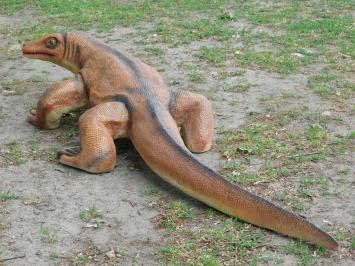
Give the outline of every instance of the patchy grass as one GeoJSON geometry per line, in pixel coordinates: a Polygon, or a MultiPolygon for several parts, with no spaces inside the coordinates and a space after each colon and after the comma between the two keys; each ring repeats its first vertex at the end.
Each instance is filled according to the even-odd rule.
{"type": "Polygon", "coordinates": [[[118,265],[122,264],[122,259],[125,255],[120,247],[116,247],[110,250],[114,256],[109,258],[106,254],[106,252],[102,252],[102,247],[99,247],[93,244],[87,246],[83,250],[77,251],[73,254],[66,257],[59,257],[62,259],[56,264],[63,265],[96,265],[98,262],[110,265],[118,265]]]}
{"type": "Polygon", "coordinates": [[[98,229],[103,227],[105,223],[103,219],[104,216],[103,213],[98,210],[97,210],[95,205],[93,205],[88,208],[84,210],[79,213],[79,216],[81,220],[87,223],[86,227],[89,228],[93,228],[98,229]]]}
{"type": "Polygon", "coordinates": [[[227,92],[243,93],[248,92],[251,87],[251,84],[247,83],[238,83],[240,84],[230,85],[226,85],[222,87],[223,90],[227,92]]]}
{"type": "Polygon", "coordinates": [[[86,222],[90,222],[92,220],[96,219],[100,219],[100,221],[103,217],[103,213],[97,210],[96,206],[94,205],[93,205],[88,208],[80,212],[79,216],[82,221],[86,222]]]}
{"type": "MultiPolygon", "coordinates": [[[[54,5],[52,1],[46,0],[39,0],[34,3],[23,1],[12,1],[0,6],[0,14],[4,14],[11,15],[26,8],[34,8],[34,16],[38,18],[32,22],[30,26],[25,26],[17,29],[15,34],[21,38],[27,39],[28,37],[34,38],[49,32],[70,29],[87,30],[94,27],[102,31],[107,31],[111,29],[116,25],[122,25],[126,26],[131,25],[143,20],[150,21],[158,14],[162,17],[164,16],[171,17],[183,17],[188,15],[191,11],[197,11],[212,12],[213,9],[223,5],[224,1],[207,1],[202,4],[197,1],[167,1],[163,0],[157,1],[149,0],[123,4],[120,4],[113,1],[97,1],[91,0],[83,2],[75,2],[68,0],[58,2],[54,5]],[[51,17],[51,21],[47,21],[46,17],[51,17]]],[[[198,23],[182,23],[182,26],[188,29],[196,27],[200,29],[207,23],[207,33],[203,34],[210,34],[209,31],[218,31],[218,25],[210,25],[210,21],[202,22],[198,23]],[[217,26],[217,30],[213,29],[217,26]]]]}
{"type": "Polygon", "coordinates": [[[17,96],[22,95],[27,91],[34,88],[42,87],[42,88],[48,85],[47,81],[45,79],[35,76],[31,77],[31,78],[23,80],[14,80],[10,82],[5,82],[1,83],[1,87],[7,92],[6,95],[13,96],[17,96]]]}
{"type": "Polygon", "coordinates": [[[5,190],[7,191],[5,192],[0,193],[0,202],[6,202],[11,200],[19,198],[18,197],[18,196],[10,191],[10,189],[7,189],[9,190],[5,190]]]}
{"type": "MultiPolygon", "coordinates": [[[[306,266],[309,265],[313,265],[316,261],[316,259],[312,254],[308,246],[308,245],[301,241],[292,241],[287,244],[287,245],[283,247],[283,251],[287,254],[291,254],[295,255],[298,259],[298,265],[306,266]]],[[[317,253],[325,253],[321,250],[318,250],[317,253]]]]}
{"type": "Polygon", "coordinates": [[[250,226],[240,222],[236,219],[227,219],[227,220],[209,228],[197,228],[191,229],[187,227],[180,228],[171,236],[169,245],[165,246],[158,251],[158,255],[160,259],[164,264],[181,265],[220,265],[223,263],[231,263],[235,262],[235,254],[238,254],[238,263],[242,264],[250,261],[250,254],[255,251],[264,238],[260,232],[250,231],[250,226]]]}
{"type": "Polygon", "coordinates": [[[263,52],[249,51],[245,51],[237,54],[235,59],[237,63],[243,66],[256,66],[264,70],[282,73],[283,74],[288,74],[294,72],[300,68],[300,66],[308,65],[312,62],[306,58],[301,58],[294,56],[290,55],[288,51],[270,52],[267,51],[263,52]]]}
{"type": "Polygon", "coordinates": [[[3,163],[0,163],[1,166],[15,165],[16,166],[26,163],[29,159],[38,160],[43,160],[48,162],[52,162],[56,161],[56,151],[53,149],[43,149],[39,147],[37,143],[30,142],[28,146],[26,145],[19,145],[15,140],[4,145],[4,149],[0,150],[0,156],[3,160],[3,163]]]}
{"type": "Polygon", "coordinates": [[[23,164],[28,160],[24,157],[26,156],[24,152],[19,146],[17,142],[11,142],[7,144],[6,147],[8,150],[6,153],[5,158],[9,160],[11,164],[15,165],[19,165],[23,164]]]}
{"type": "Polygon", "coordinates": [[[222,66],[226,60],[227,56],[226,55],[225,48],[217,47],[210,47],[202,46],[198,54],[195,55],[201,60],[205,61],[210,64],[213,65],[218,66],[222,66]]]}
{"type": "Polygon", "coordinates": [[[224,145],[227,150],[224,153],[225,156],[229,158],[237,154],[248,154],[261,156],[265,155],[270,151],[279,152],[287,150],[287,147],[280,142],[273,138],[267,135],[269,131],[270,133],[273,129],[272,126],[266,123],[259,122],[255,122],[250,124],[243,129],[236,132],[232,131],[226,134],[224,138],[224,145]],[[236,143],[240,144],[236,146],[232,145],[236,143]]]}
{"type": "Polygon", "coordinates": [[[178,21],[171,23],[164,21],[157,26],[153,31],[155,33],[159,35],[159,41],[165,43],[169,43],[175,46],[191,43],[193,41],[210,38],[213,37],[217,40],[222,41],[228,40],[236,34],[235,30],[225,27],[223,21],[210,19],[201,19],[193,21],[178,21]]]}
{"type": "Polygon", "coordinates": [[[88,255],[86,255],[78,254],[77,256],[70,258],[70,261],[74,263],[76,262],[83,263],[85,264],[89,262],[90,259],[88,255]]]}
{"type": "Polygon", "coordinates": [[[50,252],[49,255],[50,260],[51,260],[55,261],[59,259],[59,254],[56,252],[50,252]]]}
{"type": "MultiPolygon", "coordinates": [[[[33,3],[29,1],[9,1],[0,7],[0,14],[13,14],[26,8],[33,10],[31,25],[24,23],[17,27],[0,27],[0,32],[17,40],[32,39],[49,32],[69,29],[109,31],[116,25],[133,26],[142,21],[148,21],[147,27],[137,28],[139,37],[145,39],[134,43],[142,46],[148,57],[165,57],[164,47],[181,47],[195,56],[191,62],[183,62],[177,66],[187,71],[189,80],[200,84],[212,72],[216,82],[223,81],[219,88],[225,92],[244,93],[254,90],[249,82],[229,86],[231,78],[245,74],[247,69],[257,69],[282,74],[285,79],[292,73],[300,73],[308,76],[308,89],[320,96],[325,106],[331,105],[334,100],[341,103],[336,107],[344,111],[355,110],[355,106],[347,105],[354,96],[353,66],[354,52],[352,11],[354,7],[352,1],[274,1],[270,2],[250,1],[201,1],[189,0],[177,1],[155,0],[118,3],[114,1],[60,1],[40,0],[33,3]],[[194,42],[203,40],[203,47],[194,46],[194,42]]],[[[266,113],[261,114],[250,111],[245,124],[240,129],[223,130],[220,149],[228,160],[222,171],[229,180],[257,190],[273,181],[283,188],[271,196],[289,209],[302,212],[308,208],[311,196],[334,196],[339,192],[331,190],[330,180],[321,176],[314,175],[315,165],[327,162],[351,149],[355,134],[352,130],[343,135],[334,135],[328,119],[305,108],[280,109],[300,99],[288,92],[274,96],[265,97],[262,101],[266,108],[266,113]],[[292,181],[294,191],[286,186],[292,181]],[[313,195],[315,190],[321,193],[313,195]]],[[[193,208],[184,202],[174,201],[167,204],[163,214],[158,217],[158,224],[167,229],[167,245],[158,252],[162,264],[201,265],[238,264],[242,265],[273,264],[282,263],[278,257],[269,255],[261,244],[263,237],[258,229],[229,218],[213,210],[208,210],[208,214],[196,214],[193,208]]],[[[323,254],[319,250],[313,251],[301,242],[289,242],[282,252],[295,255],[300,265],[315,264],[317,256],[323,254]]],[[[1,84],[5,91],[13,91],[9,95],[21,95],[28,89],[44,85],[45,80],[35,76],[27,80],[1,84]]],[[[39,145],[31,144],[27,149],[6,147],[5,155],[16,164],[27,157],[38,158],[41,152],[39,145]]],[[[79,131],[72,125],[79,115],[73,113],[63,118],[63,125],[71,130],[60,131],[58,139],[66,142],[77,136],[79,131]]],[[[84,222],[101,221],[103,215],[93,206],[79,213],[84,222]]],[[[84,264],[92,261],[89,253],[77,253],[71,262],[84,264]]],[[[19,58],[19,52],[0,48],[1,58],[12,60],[19,58]]],[[[222,99],[212,90],[207,96],[215,102],[222,99]]],[[[142,195],[157,195],[156,188],[147,188],[142,195]]],[[[178,87],[185,83],[178,77],[169,84],[178,87]]],[[[337,239],[344,241],[344,234],[337,233],[337,239]]],[[[41,204],[40,200],[34,199],[29,205],[41,204]]],[[[340,169],[342,175],[349,175],[349,171],[340,169]]],[[[354,249],[354,237],[349,247],[354,249]]]]}
{"type": "Polygon", "coordinates": [[[185,223],[187,219],[189,219],[193,217],[192,208],[185,203],[185,202],[178,200],[176,201],[172,201],[168,203],[166,213],[165,213],[157,218],[157,225],[161,227],[163,227],[170,231],[174,231],[180,226],[185,223]]]}
{"type": "Polygon", "coordinates": [[[355,83],[352,81],[347,81],[343,75],[339,75],[331,74],[326,72],[319,75],[314,76],[309,79],[308,83],[308,87],[312,90],[317,93],[324,98],[328,98],[332,96],[339,96],[345,99],[349,98],[355,91],[355,83]]]}
{"type": "Polygon", "coordinates": [[[49,198],[46,196],[37,196],[37,197],[25,200],[24,203],[26,205],[33,206],[37,206],[41,205],[44,206],[48,206],[49,204],[49,198]]]}
{"type": "Polygon", "coordinates": [[[317,178],[304,177],[301,182],[301,185],[306,188],[308,188],[315,185],[319,186],[323,189],[327,189],[329,185],[329,179],[323,177],[317,178]]]}
{"type": "Polygon", "coordinates": [[[7,222],[3,222],[1,218],[0,222],[1,220],[0,225],[0,230],[4,230],[10,228],[11,226],[11,224],[7,222]]]}
{"type": "Polygon", "coordinates": [[[351,242],[351,249],[355,250],[355,237],[352,237],[351,242]]]}
{"type": "Polygon", "coordinates": [[[141,194],[145,196],[154,196],[159,195],[159,190],[155,187],[151,187],[141,190],[141,194]]]}
{"type": "MultiPolygon", "coordinates": [[[[326,127],[326,122],[322,116],[318,116],[306,110],[284,110],[265,115],[259,114],[252,117],[250,122],[243,127],[237,130],[227,130],[223,132],[224,137],[221,143],[221,148],[224,156],[230,161],[224,166],[223,173],[226,177],[235,182],[243,184],[251,184],[263,180],[268,180],[297,174],[300,170],[308,167],[310,162],[315,162],[323,160],[328,157],[333,157],[344,153],[348,148],[349,143],[354,139],[354,132],[351,131],[345,135],[331,137],[326,127]],[[245,156],[249,156],[262,159],[263,163],[258,173],[251,173],[246,170],[250,167],[244,160],[238,161],[245,156]],[[291,123],[308,121],[309,125],[302,129],[285,130],[291,123]]],[[[323,179],[314,180],[305,178],[302,184],[305,187],[315,184],[325,186],[327,181],[323,179]]]]}
{"type": "Polygon", "coordinates": [[[221,71],[217,73],[216,78],[220,80],[224,80],[231,77],[240,76],[244,75],[246,72],[246,70],[244,69],[238,69],[240,70],[230,71],[221,71]]]}
{"type": "Polygon", "coordinates": [[[194,82],[199,83],[203,82],[205,79],[204,75],[200,72],[196,71],[193,71],[193,72],[189,74],[190,81],[194,82]]]}
{"type": "Polygon", "coordinates": [[[150,46],[148,46],[144,48],[144,51],[148,52],[150,55],[155,56],[160,56],[160,57],[164,55],[164,53],[163,49],[162,49],[158,47],[150,46]]]}
{"type": "Polygon", "coordinates": [[[54,243],[58,241],[59,239],[57,235],[49,230],[49,228],[43,226],[43,224],[42,223],[40,227],[40,231],[41,241],[44,243],[54,243]]]}

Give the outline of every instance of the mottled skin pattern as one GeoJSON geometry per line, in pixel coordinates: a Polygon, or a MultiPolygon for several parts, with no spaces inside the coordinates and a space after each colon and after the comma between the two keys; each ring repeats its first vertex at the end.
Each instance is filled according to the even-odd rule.
{"type": "Polygon", "coordinates": [[[213,137],[213,114],[210,102],[204,96],[185,91],[174,93],[169,90],[157,71],[135,58],[121,51],[116,50],[89,38],[80,32],[53,33],[39,40],[23,44],[23,53],[26,57],[50,61],[70,70],[77,75],[74,79],[64,81],[51,87],[40,99],[36,110],[32,110],[28,116],[28,121],[36,126],[49,129],[58,127],[62,114],[85,106],[92,107],[81,116],[79,121],[80,129],[81,149],[67,148],[59,154],[59,161],[64,164],[93,173],[111,172],[116,163],[116,150],[113,139],[128,137],[147,164],[166,181],[190,195],[223,212],[240,218],[250,223],[279,232],[286,235],[309,241],[329,249],[337,249],[337,243],[332,237],[304,219],[283,209],[228,182],[218,174],[195,159],[191,152],[204,152],[210,149],[213,137]],[[177,127],[181,126],[181,133],[177,127]]]}

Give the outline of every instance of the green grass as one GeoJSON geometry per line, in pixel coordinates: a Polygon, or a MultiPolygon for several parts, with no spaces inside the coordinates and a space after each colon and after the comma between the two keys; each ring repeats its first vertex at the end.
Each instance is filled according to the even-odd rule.
{"type": "Polygon", "coordinates": [[[308,86],[311,90],[315,92],[324,98],[328,98],[332,96],[339,96],[346,99],[350,97],[355,91],[355,82],[348,80],[342,75],[337,75],[326,72],[315,76],[311,77],[308,82],[308,86]]]}
{"type": "Polygon", "coordinates": [[[240,76],[244,75],[246,72],[246,70],[244,69],[238,69],[240,70],[230,71],[221,71],[217,73],[216,78],[220,80],[223,80],[231,77],[240,76]]]}
{"type": "Polygon", "coordinates": [[[192,208],[186,203],[182,201],[178,200],[174,201],[172,201],[167,204],[167,209],[165,213],[161,215],[160,216],[157,222],[159,226],[161,226],[171,232],[176,231],[177,227],[183,224],[189,219],[193,217],[193,215],[192,208]]]}
{"type": "Polygon", "coordinates": [[[322,177],[318,178],[314,178],[306,177],[302,179],[301,184],[303,187],[307,188],[311,186],[317,185],[324,189],[328,188],[329,184],[329,179],[322,177]]]}
{"type": "MultiPolygon", "coordinates": [[[[0,6],[0,14],[11,15],[26,8],[32,8],[39,21],[32,21],[31,25],[22,27],[17,29],[16,33],[21,39],[34,38],[49,32],[69,29],[86,30],[94,27],[99,30],[106,31],[110,30],[116,25],[128,26],[144,20],[150,21],[157,16],[180,17],[185,17],[192,11],[203,11],[208,13],[224,4],[224,1],[215,1],[211,0],[202,2],[192,0],[178,1],[170,1],[162,0],[158,1],[148,0],[124,4],[120,4],[115,1],[108,0],[98,1],[91,0],[85,1],[76,1],[66,0],[55,2],[48,0],[40,0],[33,3],[26,1],[21,0],[17,1],[10,1],[5,4],[0,6]],[[48,16],[52,20],[47,20],[48,16]]],[[[196,27],[201,28],[199,23],[182,23],[181,27],[185,28],[190,31],[196,27]]],[[[202,35],[209,34],[209,30],[219,33],[219,25],[209,25],[207,32],[202,35]]],[[[201,23],[211,23],[202,21],[201,23]]]]}
{"type": "MultiPolygon", "coordinates": [[[[347,104],[354,95],[353,66],[354,52],[353,1],[271,1],[266,4],[250,1],[209,1],[186,0],[179,1],[157,0],[133,1],[122,4],[112,0],[62,1],[42,0],[34,1],[16,0],[0,6],[0,13],[10,15],[30,7],[36,20],[16,26],[0,26],[0,32],[14,40],[33,39],[50,32],[69,29],[110,31],[117,25],[134,27],[139,33],[128,35],[136,45],[142,46],[148,59],[155,57],[162,59],[165,55],[165,47],[183,47],[187,53],[195,56],[191,61],[183,61],[179,66],[187,72],[190,81],[196,83],[205,82],[210,73],[217,83],[224,80],[226,85],[234,77],[244,75],[247,69],[259,69],[273,73],[281,73],[285,79],[288,74],[301,73],[308,77],[307,87],[329,105],[332,101],[341,102],[335,108],[354,111],[355,107],[347,104]]],[[[337,195],[337,191],[330,190],[330,180],[312,174],[314,165],[348,151],[351,147],[355,133],[351,131],[343,135],[333,136],[330,120],[305,108],[287,109],[289,102],[303,97],[285,93],[266,97],[262,101],[266,108],[266,113],[262,114],[249,110],[245,125],[239,128],[220,132],[223,138],[219,147],[228,161],[222,171],[229,180],[247,186],[267,186],[269,182],[280,181],[282,185],[300,176],[299,191],[290,191],[286,188],[274,196],[288,208],[295,211],[305,211],[314,190],[320,189],[320,196],[337,195]],[[255,161],[261,163],[257,169],[253,169],[255,161]]],[[[201,219],[191,206],[181,201],[174,201],[167,204],[159,222],[168,231],[169,243],[159,251],[159,257],[164,264],[186,265],[219,265],[226,261],[232,261],[236,256],[241,265],[256,265],[260,263],[278,263],[270,255],[266,255],[259,245],[262,239],[257,229],[230,219],[221,213],[211,210],[201,219]]],[[[299,265],[310,265],[317,259],[304,243],[292,242],[284,249],[284,253],[297,255],[299,265]]],[[[14,90],[17,95],[23,94],[27,89],[40,86],[44,80],[35,76],[27,80],[4,84],[8,90],[14,90]]],[[[102,213],[92,206],[78,215],[85,222],[102,222],[102,213]]],[[[252,85],[248,83],[236,83],[227,86],[220,82],[219,90],[234,93],[244,93],[249,91],[252,85]]],[[[27,154],[17,146],[11,150],[11,157],[16,164],[20,164],[27,154]]],[[[18,52],[8,52],[7,47],[0,49],[1,59],[12,60],[19,58],[18,52]]],[[[61,136],[65,142],[78,134],[75,126],[61,136]]],[[[156,195],[158,191],[152,187],[142,191],[142,195],[156,195]]],[[[75,261],[85,263],[89,261],[89,256],[81,255],[76,257],[75,261]]],[[[184,82],[178,78],[168,83],[177,87],[183,86],[184,82]]],[[[63,120],[65,126],[72,124],[73,118],[67,116],[63,120]]],[[[214,90],[206,95],[213,100],[219,99],[214,90]]],[[[32,154],[40,153],[38,146],[29,146],[32,154]]],[[[160,69],[168,71],[168,66],[163,65],[160,69]]],[[[350,244],[354,250],[354,238],[350,244]]]]}
{"type": "Polygon", "coordinates": [[[238,254],[238,261],[242,263],[250,262],[250,254],[257,249],[263,239],[263,235],[258,232],[251,233],[249,227],[235,219],[227,219],[226,221],[216,226],[209,228],[202,228],[197,230],[189,229],[185,227],[178,230],[171,239],[171,244],[165,246],[158,251],[158,256],[162,262],[174,265],[221,265],[222,262],[230,261],[234,258],[235,254],[238,254]]]}
{"type": "Polygon", "coordinates": [[[56,252],[50,252],[49,255],[50,260],[51,260],[55,261],[59,259],[59,254],[56,252]]]}
{"type": "Polygon", "coordinates": [[[251,263],[250,266],[255,266],[259,265],[258,262],[262,263],[262,265],[282,265],[284,261],[283,259],[278,256],[276,256],[269,254],[263,254],[259,256],[254,258],[251,263]]]}
{"type": "Polygon", "coordinates": [[[5,192],[0,193],[0,202],[4,202],[9,201],[15,199],[19,198],[18,197],[18,196],[10,191],[10,189],[7,189],[9,190],[5,190],[7,191],[5,192]]]}
{"type": "Polygon", "coordinates": [[[191,207],[190,207],[184,202],[179,200],[177,201],[173,201],[168,204],[168,208],[172,213],[173,216],[177,218],[187,219],[192,217],[193,214],[192,213],[191,207]]]}
{"type": "Polygon", "coordinates": [[[158,34],[160,42],[173,44],[175,46],[191,43],[192,41],[196,41],[213,37],[220,41],[224,41],[229,39],[236,34],[236,30],[225,28],[223,21],[211,19],[201,19],[193,21],[177,21],[170,23],[163,22],[156,27],[152,32],[158,34]]]}
{"type": "Polygon", "coordinates": [[[148,46],[144,48],[144,52],[145,51],[149,53],[153,56],[163,56],[164,54],[164,53],[163,49],[162,49],[158,47],[150,46],[148,46]]]}
{"type": "Polygon", "coordinates": [[[355,237],[352,237],[351,240],[351,249],[355,250],[355,237]]]}
{"type": "MultiPolygon", "coordinates": [[[[228,58],[235,59],[236,63],[245,66],[250,66],[286,74],[298,71],[304,66],[322,61],[322,56],[326,55],[328,62],[338,61],[339,53],[354,59],[355,43],[351,40],[354,35],[354,29],[350,9],[342,8],[335,8],[335,6],[353,6],[346,1],[322,1],[316,5],[309,1],[301,2],[276,1],[266,7],[249,1],[244,2],[222,1],[206,1],[186,0],[182,1],[150,0],[121,4],[109,0],[101,1],[88,0],[84,2],[66,0],[54,3],[48,0],[40,0],[32,4],[27,1],[11,1],[0,7],[0,13],[9,15],[28,7],[32,7],[39,20],[30,26],[21,26],[11,33],[22,39],[34,38],[49,32],[68,29],[88,30],[94,27],[100,30],[110,31],[115,25],[134,25],[142,21],[149,21],[153,23],[153,28],[150,33],[158,35],[158,42],[165,42],[175,46],[209,38],[225,43],[238,36],[243,45],[239,54],[229,53],[228,58]],[[266,33],[254,32],[250,29],[254,26],[264,26],[281,33],[276,36],[266,33]],[[275,47],[275,52],[253,50],[253,44],[267,43],[275,47]],[[252,24],[240,29],[233,27],[227,23],[240,20],[245,20],[252,24]],[[201,16],[193,17],[198,12],[201,16]],[[51,17],[50,22],[46,17],[51,17]]],[[[204,54],[200,58],[214,64],[222,65],[227,57],[223,56],[216,60],[213,55],[204,54]]],[[[329,94],[329,88],[314,88],[325,92],[329,94]]],[[[162,50],[153,50],[153,54],[161,54],[162,50]]],[[[353,93],[353,82],[350,86],[353,93]]],[[[147,36],[147,32],[139,34],[147,36]]]]}
{"type": "MultiPolygon", "coordinates": [[[[259,181],[265,181],[290,176],[297,173],[302,169],[306,169],[310,162],[316,162],[321,161],[328,157],[333,157],[343,153],[349,149],[349,144],[354,138],[354,132],[351,131],[344,135],[338,136],[329,136],[327,128],[328,121],[322,116],[307,110],[298,109],[282,110],[283,111],[274,110],[272,114],[268,114],[266,120],[264,114],[257,114],[251,117],[246,125],[236,130],[232,129],[223,131],[223,140],[220,142],[223,155],[231,161],[224,166],[223,173],[229,180],[240,184],[249,185],[259,181]],[[263,163],[258,172],[250,172],[248,164],[242,158],[246,157],[263,159],[263,163]],[[284,128],[293,123],[304,123],[305,120],[309,123],[296,130],[285,131],[284,128]]],[[[323,192],[326,193],[328,180],[322,179],[315,179],[305,178],[303,182],[304,187],[316,184],[323,187],[323,192]]]]}
{"type": "MultiPolygon", "coordinates": [[[[303,201],[296,196],[291,194],[289,191],[285,190],[280,190],[282,191],[277,191],[275,194],[276,199],[282,202],[284,207],[289,210],[295,212],[301,212],[306,210],[309,208],[307,204],[306,206],[303,201]]],[[[301,197],[303,196],[301,195],[300,195],[301,197]]]]}
{"type": "Polygon", "coordinates": [[[308,246],[308,245],[301,241],[292,241],[287,244],[287,245],[283,247],[283,251],[287,254],[291,254],[295,255],[298,259],[298,263],[297,264],[301,266],[305,266],[314,264],[316,262],[316,258],[312,256],[312,254],[308,246]]]}
{"type": "Polygon", "coordinates": [[[158,189],[154,187],[151,187],[141,190],[141,193],[145,196],[153,196],[153,195],[155,196],[160,194],[158,189]]]}
{"type": "Polygon", "coordinates": [[[190,81],[194,82],[199,83],[203,82],[205,79],[204,75],[200,72],[196,71],[193,71],[193,72],[189,74],[190,81]]]}
{"type": "Polygon", "coordinates": [[[227,92],[243,93],[248,92],[251,87],[251,84],[247,83],[240,83],[238,84],[230,85],[226,85],[222,87],[223,90],[227,92]]]}
{"type": "Polygon", "coordinates": [[[10,228],[11,224],[7,222],[2,222],[3,219],[0,220],[1,221],[0,224],[0,230],[4,230],[10,228]]]}
{"type": "Polygon", "coordinates": [[[211,65],[220,66],[224,65],[225,62],[227,57],[225,48],[217,47],[210,47],[203,46],[200,50],[196,55],[200,60],[205,61],[211,65]]]}
{"type": "Polygon", "coordinates": [[[12,95],[17,96],[22,95],[27,91],[34,88],[43,87],[46,85],[45,79],[38,77],[35,76],[28,79],[22,80],[13,80],[9,82],[5,82],[1,83],[1,85],[4,89],[9,91],[13,91],[13,93],[8,95],[12,95]]]}
{"type": "Polygon", "coordinates": [[[75,259],[75,261],[77,261],[81,263],[87,263],[89,260],[89,256],[85,255],[78,255],[75,259]]]}
{"type": "Polygon", "coordinates": [[[266,123],[261,123],[258,122],[251,124],[239,131],[231,131],[225,134],[224,141],[224,146],[227,148],[224,154],[227,158],[237,154],[246,154],[262,156],[270,151],[279,152],[287,150],[287,148],[280,142],[268,136],[268,132],[272,131],[272,126],[266,123]],[[232,143],[239,143],[239,145],[233,147],[232,143]]]}
{"type": "Polygon", "coordinates": [[[242,66],[254,66],[266,70],[274,72],[278,72],[284,74],[288,74],[296,71],[301,67],[299,66],[304,66],[310,64],[311,62],[307,57],[301,58],[296,57],[291,55],[289,51],[283,50],[276,52],[269,52],[265,51],[263,52],[259,52],[252,50],[248,51],[244,51],[236,55],[235,58],[236,63],[242,66]]]}
{"type": "Polygon", "coordinates": [[[94,219],[102,219],[103,217],[103,216],[102,212],[98,211],[95,205],[93,205],[88,208],[80,212],[79,216],[81,220],[85,222],[89,222],[94,219]]]}
{"type": "Polygon", "coordinates": [[[41,240],[43,243],[54,243],[58,241],[59,239],[57,235],[49,230],[49,228],[45,227],[41,224],[40,228],[40,232],[41,240]]]}
{"type": "Polygon", "coordinates": [[[252,33],[249,29],[239,32],[241,39],[245,46],[236,56],[236,62],[245,66],[252,66],[267,70],[286,74],[299,71],[302,66],[306,66],[310,64],[325,61],[322,56],[326,55],[328,64],[333,60],[338,62],[339,52],[344,56],[348,56],[354,59],[355,44],[352,40],[355,33],[354,27],[352,26],[353,20],[350,13],[345,9],[340,12],[329,4],[329,1],[323,1],[317,5],[313,5],[308,2],[288,2],[279,1],[267,7],[260,7],[249,2],[237,5],[235,10],[231,9],[235,13],[235,17],[243,18],[258,26],[262,25],[280,33],[274,36],[268,34],[252,33]],[[252,44],[266,43],[275,48],[275,52],[261,51],[254,50],[252,44]],[[309,12],[314,12],[313,17],[307,17],[309,12]],[[329,13],[318,11],[323,9],[329,13]],[[328,12],[331,8],[332,12],[328,12]]]}

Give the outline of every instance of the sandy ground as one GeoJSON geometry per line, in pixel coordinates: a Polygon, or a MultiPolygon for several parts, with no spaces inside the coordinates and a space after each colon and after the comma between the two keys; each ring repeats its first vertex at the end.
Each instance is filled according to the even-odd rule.
{"type": "MultiPolygon", "coordinates": [[[[163,230],[155,228],[153,218],[159,214],[158,208],[154,208],[154,202],[159,200],[159,196],[144,196],[142,191],[156,186],[161,195],[184,200],[188,197],[161,181],[159,177],[149,170],[132,146],[124,140],[118,144],[119,162],[115,170],[108,174],[93,175],[63,166],[51,160],[55,150],[78,143],[77,136],[67,138],[68,132],[77,126],[76,117],[67,117],[60,129],[52,130],[39,130],[25,121],[26,116],[48,84],[73,76],[69,72],[52,64],[23,58],[15,41],[4,39],[0,36],[0,51],[16,56],[12,58],[5,57],[0,59],[0,80],[2,84],[13,81],[25,81],[34,77],[46,80],[39,82],[25,82],[13,92],[4,87],[0,87],[0,159],[0,192],[9,190],[18,197],[8,202],[0,202],[0,219],[5,228],[0,231],[1,258],[25,255],[25,258],[8,261],[5,265],[51,265],[57,263],[50,259],[50,254],[56,252],[65,264],[70,262],[67,258],[82,252],[87,255],[102,254],[117,248],[123,252],[124,257],[116,261],[122,265],[153,265],[158,264],[154,255],[156,248],[162,245],[162,237],[167,233],[163,230]],[[79,213],[94,204],[103,214],[103,222],[99,229],[88,228],[86,223],[80,219],[79,213]],[[17,147],[26,162],[14,166],[8,158],[11,145],[17,147]],[[46,243],[43,239],[43,229],[47,228],[55,237],[54,243],[46,243]]],[[[216,127],[238,128],[247,120],[247,111],[260,112],[266,109],[260,100],[266,96],[289,92],[303,97],[287,104],[296,105],[301,104],[315,110],[328,111],[333,115],[339,115],[346,122],[332,125],[332,134],[341,133],[354,128],[354,119],[349,112],[338,111],[325,102],[306,88],[307,76],[303,74],[291,75],[286,78],[276,74],[248,69],[244,75],[230,78],[228,83],[248,82],[253,86],[248,92],[233,97],[222,91],[216,93],[213,102],[216,114],[216,127]]],[[[318,165],[318,172],[327,177],[332,177],[332,185],[337,186],[342,192],[342,198],[316,198],[307,216],[318,225],[323,226],[325,218],[348,230],[353,230],[355,210],[354,201],[354,187],[343,184],[338,173],[339,169],[350,168],[350,175],[354,175],[354,154],[350,153],[335,159],[327,160],[318,165]]],[[[150,63],[165,70],[162,74],[168,83],[173,83],[172,88],[191,89],[187,70],[179,70],[178,63],[182,61],[196,62],[196,58],[185,51],[193,51],[211,41],[194,43],[180,48],[170,48],[160,45],[165,53],[164,59],[149,58],[150,63]],[[178,84],[171,82],[178,79],[178,84]]],[[[116,28],[111,34],[93,34],[114,47],[121,47],[138,56],[147,57],[142,46],[125,37],[136,29],[116,28]]],[[[222,84],[212,76],[218,71],[210,68],[205,83],[193,86],[207,95],[213,90],[217,90],[222,84]]],[[[215,146],[212,151],[197,157],[214,169],[218,170],[223,161],[215,146]]],[[[355,262],[349,257],[339,260],[341,252],[333,257],[318,260],[319,265],[350,265],[355,262]]],[[[189,199],[194,207],[202,210],[206,207],[189,199]]],[[[290,256],[284,256],[290,260],[284,265],[295,265],[295,259],[290,256]]],[[[13,18],[0,17],[1,23],[11,23],[13,18]]],[[[283,241],[282,237],[271,234],[273,241],[283,241]]],[[[98,264],[104,262],[105,256],[98,256],[98,264]]]]}

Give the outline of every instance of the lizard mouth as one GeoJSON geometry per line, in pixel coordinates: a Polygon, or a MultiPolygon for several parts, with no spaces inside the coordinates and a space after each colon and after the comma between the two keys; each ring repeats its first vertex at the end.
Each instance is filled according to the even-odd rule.
{"type": "Polygon", "coordinates": [[[44,58],[51,58],[55,56],[51,51],[48,51],[48,49],[43,49],[37,45],[25,44],[23,44],[22,47],[22,52],[25,57],[34,58],[39,58],[37,57],[44,58]]]}
{"type": "Polygon", "coordinates": [[[55,55],[49,53],[43,52],[37,52],[23,51],[23,55],[26,56],[42,56],[40,55],[52,57],[55,55]]]}

